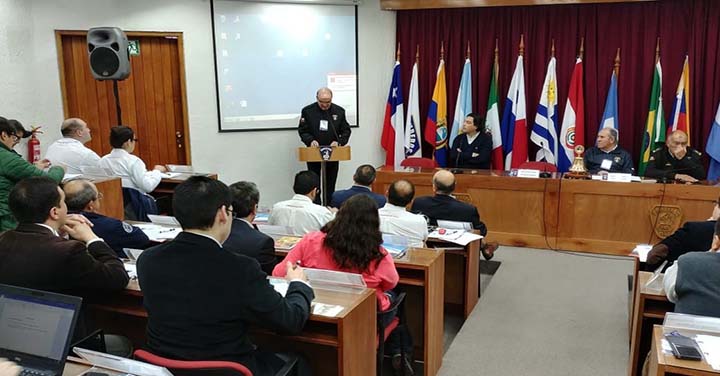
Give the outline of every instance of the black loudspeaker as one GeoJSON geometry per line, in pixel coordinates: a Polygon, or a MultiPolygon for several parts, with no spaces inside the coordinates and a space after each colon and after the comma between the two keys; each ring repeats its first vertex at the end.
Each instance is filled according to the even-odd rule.
{"type": "Polygon", "coordinates": [[[128,40],[126,35],[121,29],[114,27],[98,27],[89,30],[87,36],[87,43],[91,72],[94,78],[98,80],[124,80],[129,76],[131,67],[129,59],[128,46],[128,40]]]}

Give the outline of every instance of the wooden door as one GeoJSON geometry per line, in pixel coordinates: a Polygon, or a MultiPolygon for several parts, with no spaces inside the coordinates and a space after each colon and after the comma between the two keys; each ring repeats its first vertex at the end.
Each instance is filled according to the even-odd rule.
{"type": "MultiPolygon", "coordinates": [[[[140,55],[131,56],[131,73],[128,79],[118,82],[122,123],[133,128],[139,141],[134,153],[144,160],[149,169],[158,164],[190,164],[184,69],[182,33],[127,32],[128,39],[139,41],[140,55]]],[[[110,152],[109,135],[110,128],[118,124],[117,113],[112,81],[98,81],[93,78],[90,69],[86,41],[86,31],[56,31],[65,118],[77,117],[86,121],[92,132],[92,140],[86,145],[102,156],[110,152]]]]}

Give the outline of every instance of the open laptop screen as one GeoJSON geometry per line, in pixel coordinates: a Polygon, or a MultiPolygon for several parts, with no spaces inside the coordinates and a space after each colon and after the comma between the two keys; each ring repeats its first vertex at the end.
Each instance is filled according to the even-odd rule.
{"type": "Polygon", "coordinates": [[[60,361],[64,356],[73,325],[77,304],[63,302],[41,297],[21,295],[0,291],[0,349],[13,351],[60,361]]]}

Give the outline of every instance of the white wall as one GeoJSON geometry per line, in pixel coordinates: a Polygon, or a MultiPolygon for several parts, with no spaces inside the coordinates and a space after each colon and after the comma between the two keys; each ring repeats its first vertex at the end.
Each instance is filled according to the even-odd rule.
{"type": "MultiPolygon", "coordinates": [[[[98,26],[114,26],[133,31],[166,31],[183,32],[192,161],[197,170],[218,172],[221,180],[230,183],[240,180],[254,181],[260,186],[262,206],[290,197],[293,175],[305,166],[296,161],[296,147],[301,145],[296,131],[218,133],[210,8],[208,0],[0,0],[0,116],[18,119],[26,125],[43,125],[46,132],[40,138],[44,148],[60,136],[59,125],[63,118],[63,111],[54,30],[83,30],[98,26]]],[[[379,144],[386,97],[394,60],[395,28],[395,12],[380,11],[379,0],[365,0],[358,10],[359,100],[359,128],[354,128],[350,141],[353,152],[352,161],[341,164],[338,182],[339,189],[350,184],[352,174],[357,165],[365,163],[380,165],[385,157],[379,144]]],[[[308,93],[308,104],[314,100],[314,93],[308,93]]]]}

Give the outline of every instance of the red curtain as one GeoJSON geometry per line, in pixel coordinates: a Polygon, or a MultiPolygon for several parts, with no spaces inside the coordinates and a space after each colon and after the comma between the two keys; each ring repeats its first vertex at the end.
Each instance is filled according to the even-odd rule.
{"type": "MultiPolygon", "coordinates": [[[[619,103],[619,144],[632,153],[636,165],[639,158],[647,114],[654,67],[656,40],[660,36],[661,60],[663,71],[663,104],[667,120],[671,110],[685,55],[689,55],[691,75],[691,145],[703,152],[720,96],[720,2],[713,0],[661,0],[648,2],[600,4],[497,7],[397,11],[397,40],[400,44],[403,81],[406,98],[417,45],[420,49],[419,81],[421,117],[426,117],[434,86],[441,42],[445,47],[448,111],[448,123],[452,124],[457,94],[468,42],[471,50],[473,89],[473,110],[485,116],[492,63],[496,37],[499,43],[499,100],[501,111],[517,58],[520,35],[524,34],[528,132],[532,129],[550,53],[551,39],[555,41],[557,65],[559,122],[561,123],[567,96],[569,83],[581,37],[585,37],[584,70],[586,146],[593,146],[603,110],[617,49],[622,49],[618,91],[619,103]]],[[[424,156],[431,156],[432,146],[424,143],[424,156]]],[[[534,146],[531,142],[530,159],[534,159],[534,146]]],[[[388,70],[392,69],[392,62],[387,62],[388,70]]]]}

